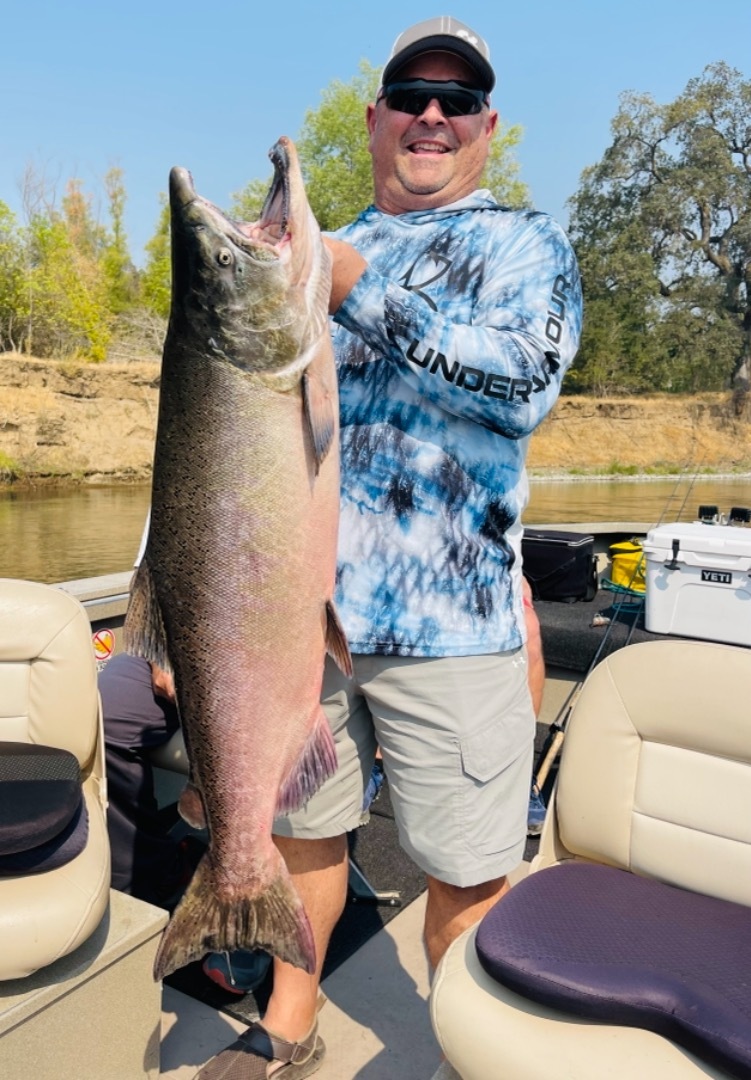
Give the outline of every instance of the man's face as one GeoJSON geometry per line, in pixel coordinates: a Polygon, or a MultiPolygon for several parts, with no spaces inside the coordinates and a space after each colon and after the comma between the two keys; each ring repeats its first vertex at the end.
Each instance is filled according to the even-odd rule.
{"type": "MultiPolygon", "coordinates": [[[[490,140],[497,123],[497,113],[484,107],[479,114],[446,118],[436,100],[432,100],[423,113],[417,116],[389,109],[385,100],[368,107],[369,149],[372,155],[376,205],[386,213],[394,214],[446,205],[466,196],[476,188],[487,158],[490,140]]],[[[477,87],[477,79],[471,68],[455,55],[435,52],[424,54],[404,66],[398,73],[399,80],[415,78],[444,81],[455,80],[477,87]]]]}

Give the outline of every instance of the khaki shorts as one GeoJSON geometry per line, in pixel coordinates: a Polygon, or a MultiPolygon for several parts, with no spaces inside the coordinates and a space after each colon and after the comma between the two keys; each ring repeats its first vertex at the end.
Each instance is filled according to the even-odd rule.
{"type": "Polygon", "coordinates": [[[496,654],[436,659],[353,655],[354,678],[348,679],[327,659],[322,700],[336,740],[339,769],[300,811],[275,822],[275,834],[311,839],[334,836],[357,827],[376,748],[380,746],[401,845],[422,870],[441,881],[463,887],[480,884],[505,875],[521,862],[525,845],[535,723],[528,687],[525,650],[496,654]]]}

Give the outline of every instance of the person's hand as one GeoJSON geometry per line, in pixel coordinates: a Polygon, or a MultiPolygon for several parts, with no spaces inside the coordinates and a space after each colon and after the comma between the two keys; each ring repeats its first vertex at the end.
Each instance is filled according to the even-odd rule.
{"type": "Polygon", "coordinates": [[[174,680],[172,675],[154,663],[150,663],[151,671],[152,688],[155,695],[164,698],[173,703],[176,699],[174,680]]]}
{"type": "Polygon", "coordinates": [[[367,267],[366,261],[349,243],[325,235],[322,239],[332,258],[332,283],[329,306],[329,313],[334,314],[361,276],[367,267]]]}

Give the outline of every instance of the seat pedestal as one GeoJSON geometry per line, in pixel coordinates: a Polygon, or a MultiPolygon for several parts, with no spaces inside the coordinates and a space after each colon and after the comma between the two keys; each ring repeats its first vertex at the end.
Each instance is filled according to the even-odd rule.
{"type": "Polygon", "coordinates": [[[159,938],[168,918],[167,912],[119,892],[111,891],[108,911],[94,934],[71,954],[25,978],[0,983],[0,1059],[4,1078],[32,1076],[37,1080],[58,1080],[65,1076],[81,1080],[133,1080],[159,1077],[161,985],[153,980],[152,967],[159,938]]]}

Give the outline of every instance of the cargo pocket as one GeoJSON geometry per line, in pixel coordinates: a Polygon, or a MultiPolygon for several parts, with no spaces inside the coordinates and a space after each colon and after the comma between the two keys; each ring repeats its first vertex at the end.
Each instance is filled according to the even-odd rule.
{"type": "Polygon", "coordinates": [[[460,748],[463,776],[462,821],[465,841],[471,849],[483,855],[501,852],[513,846],[525,832],[531,774],[531,763],[534,734],[534,718],[529,707],[497,719],[460,740],[460,748]]]}

